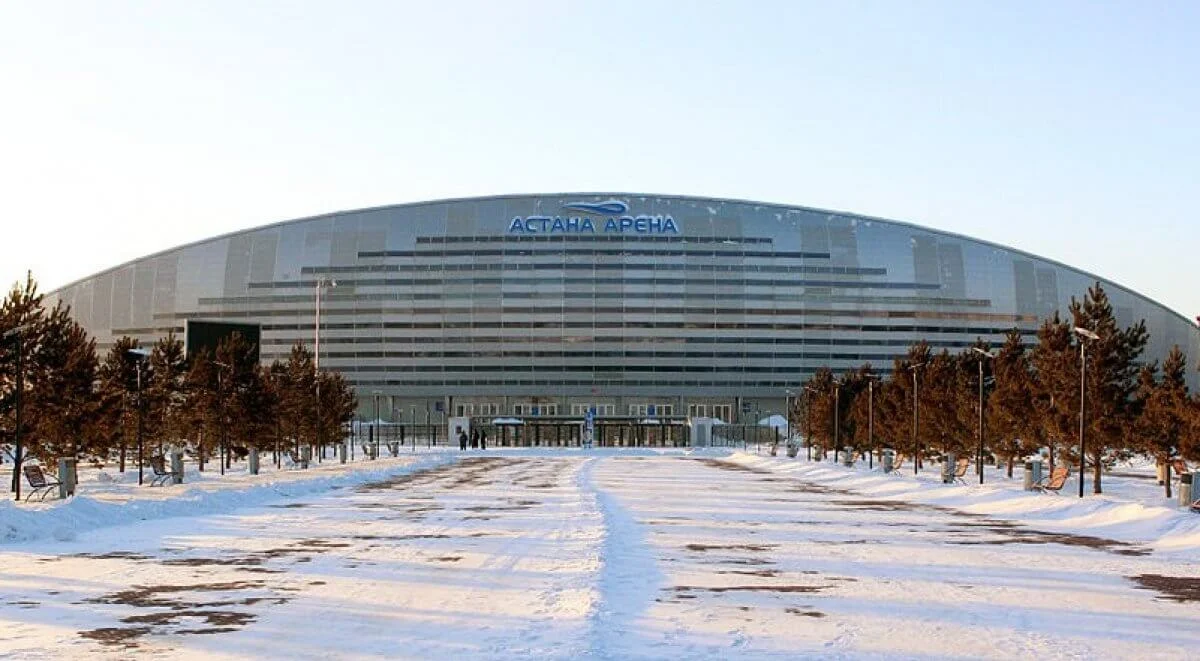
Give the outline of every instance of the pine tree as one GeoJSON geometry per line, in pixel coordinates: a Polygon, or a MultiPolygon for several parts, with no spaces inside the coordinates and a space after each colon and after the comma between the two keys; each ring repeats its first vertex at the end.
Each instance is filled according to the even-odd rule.
{"type": "Polygon", "coordinates": [[[184,423],[192,440],[192,446],[198,462],[199,470],[203,471],[212,449],[223,432],[224,426],[222,403],[218,395],[220,383],[215,357],[210,349],[202,348],[193,355],[189,368],[184,380],[184,423]]]}
{"type": "Polygon", "coordinates": [[[184,392],[187,366],[183,343],[172,332],[154,344],[150,357],[150,377],[145,385],[147,420],[152,421],[147,427],[147,437],[157,441],[159,456],[163,453],[164,444],[179,445],[186,438],[187,430],[184,392]]]}
{"type": "Polygon", "coordinates": [[[1074,348],[1070,323],[1063,320],[1057,312],[1051,317],[1044,321],[1038,332],[1038,343],[1031,353],[1031,362],[1034,368],[1032,386],[1032,404],[1029,431],[1031,441],[1039,448],[1044,447],[1048,449],[1049,468],[1052,473],[1063,451],[1072,437],[1078,414],[1078,388],[1079,378],[1077,352],[1074,348]]]}
{"type": "Polygon", "coordinates": [[[1032,438],[1034,430],[1032,388],[1033,378],[1026,345],[1019,330],[1014,328],[1006,336],[1005,341],[991,362],[994,368],[995,384],[986,405],[986,428],[989,447],[1006,465],[1007,477],[1012,478],[1015,458],[1036,451],[1036,447],[1026,439],[1032,438]]]}
{"type": "Polygon", "coordinates": [[[84,448],[85,437],[90,430],[97,412],[97,402],[94,388],[98,366],[94,340],[90,338],[84,328],[70,317],[69,308],[60,303],[45,317],[33,373],[29,400],[31,412],[30,452],[45,465],[52,465],[61,457],[79,458],[84,448]]]}
{"type": "Polygon", "coordinates": [[[0,389],[3,395],[0,399],[0,441],[13,447],[9,453],[13,460],[11,487],[14,493],[18,490],[21,468],[25,457],[24,444],[32,429],[31,420],[37,417],[27,394],[21,395],[21,418],[19,428],[17,418],[17,402],[18,392],[26,393],[37,370],[38,355],[45,318],[41,295],[31,274],[27,274],[25,284],[15,284],[0,306],[0,389]],[[3,336],[18,329],[22,329],[7,337],[3,336]],[[18,372],[21,377],[18,387],[18,372]]]}
{"type": "Polygon", "coordinates": [[[1148,337],[1144,320],[1124,329],[1118,327],[1111,303],[1101,285],[1097,283],[1080,302],[1072,298],[1070,309],[1076,327],[1087,329],[1099,336],[1099,340],[1089,340],[1084,348],[1087,355],[1087,370],[1085,386],[1087,401],[1085,421],[1087,458],[1091,460],[1093,472],[1093,493],[1102,494],[1102,470],[1111,452],[1124,450],[1126,431],[1136,420],[1133,398],[1137,385],[1138,368],[1136,362],[1144,350],[1148,337]]]}
{"type": "Polygon", "coordinates": [[[1167,498],[1171,498],[1171,461],[1178,456],[1188,428],[1191,405],[1186,382],[1186,358],[1178,346],[1174,347],[1162,365],[1162,376],[1160,380],[1154,380],[1154,364],[1144,366],[1139,375],[1136,401],[1141,409],[1136,428],[1140,437],[1142,449],[1155,458],[1158,463],[1166,466],[1165,493],[1167,498]]]}
{"type": "Polygon", "coordinates": [[[118,453],[120,473],[125,471],[128,446],[136,437],[136,422],[137,418],[136,397],[138,373],[138,359],[129,352],[140,347],[137,340],[126,336],[118,339],[106,355],[98,370],[99,384],[97,393],[98,401],[98,415],[94,428],[94,455],[98,460],[106,457],[115,449],[118,453]]]}

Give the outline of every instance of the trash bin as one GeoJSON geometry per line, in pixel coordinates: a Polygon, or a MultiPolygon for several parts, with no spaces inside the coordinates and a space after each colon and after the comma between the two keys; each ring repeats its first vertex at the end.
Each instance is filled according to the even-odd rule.
{"type": "Polygon", "coordinates": [[[1189,507],[1194,502],[1193,489],[1194,478],[1197,473],[1182,473],[1180,476],[1180,482],[1178,491],[1179,495],[1179,505],[1182,507],[1189,507]]]}
{"type": "Polygon", "coordinates": [[[792,442],[787,445],[787,456],[791,458],[795,458],[797,456],[799,447],[796,443],[792,442]]]}
{"type": "Polygon", "coordinates": [[[842,463],[846,467],[853,467],[854,463],[854,459],[853,448],[849,447],[845,447],[843,451],[842,463]]]}
{"type": "Polygon", "coordinates": [[[884,450],[882,454],[882,468],[884,473],[891,473],[894,469],[894,451],[890,450],[884,450]]]}
{"type": "Polygon", "coordinates": [[[248,467],[250,475],[258,475],[260,466],[259,453],[257,448],[251,448],[249,452],[248,461],[248,467]]]}
{"type": "Polygon", "coordinates": [[[954,453],[948,453],[943,457],[942,472],[942,480],[944,484],[953,484],[955,481],[954,471],[956,463],[956,459],[954,453]]]}
{"type": "Polygon", "coordinates": [[[348,441],[344,441],[338,445],[338,451],[339,463],[345,464],[347,460],[347,449],[348,441]]]}
{"type": "Polygon", "coordinates": [[[1036,490],[1036,486],[1040,484],[1042,476],[1041,463],[1041,459],[1034,459],[1029,461],[1025,462],[1024,469],[1024,489],[1028,491],[1036,490]]]}
{"type": "Polygon", "coordinates": [[[184,480],[184,475],[183,452],[178,450],[170,452],[171,463],[172,479],[173,484],[181,484],[184,480]]]}
{"type": "Polygon", "coordinates": [[[69,496],[73,496],[75,490],[76,462],[76,458],[61,458],[58,465],[59,494],[60,499],[64,499],[69,496]]]}

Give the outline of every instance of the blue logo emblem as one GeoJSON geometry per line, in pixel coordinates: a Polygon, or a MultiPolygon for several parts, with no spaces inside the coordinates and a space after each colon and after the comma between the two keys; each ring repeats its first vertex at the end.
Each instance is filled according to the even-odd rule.
{"type": "Polygon", "coordinates": [[[618,216],[625,214],[628,210],[628,205],[624,202],[616,200],[607,200],[609,201],[595,203],[581,202],[575,202],[563,204],[563,208],[566,209],[599,215],[618,216]]]}

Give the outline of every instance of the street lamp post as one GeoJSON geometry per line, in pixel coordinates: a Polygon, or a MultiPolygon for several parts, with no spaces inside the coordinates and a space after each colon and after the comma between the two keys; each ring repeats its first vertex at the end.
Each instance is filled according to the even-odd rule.
{"type": "Polygon", "coordinates": [[[373,458],[379,458],[380,434],[379,399],[380,391],[376,390],[373,393],[375,419],[372,426],[374,439],[374,449],[373,458]]]}
{"type": "Polygon", "coordinates": [[[869,395],[868,402],[868,451],[869,469],[873,469],[873,456],[874,450],[873,427],[873,390],[874,378],[868,378],[868,391],[869,395]]]}
{"type": "Polygon", "coordinates": [[[834,440],[835,458],[834,456],[835,464],[839,462],[839,456],[841,447],[840,438],[840,387],[841,383],[835,379],[833,382],[834,387],[833,392],[834,396],[833,409],[834,440]]]}
{"type": "Polygon", "coordinates": [[[787,419],[787,446],[791,448],[792,438],[792,412],[791,399],[793,391],[788,388],[785,392],[785,407],[787,419]]]}
{"type": "Polygon", "coordinates": [[[323,275],[318,278],[315,287],[314,351],[314,371],[316,376],[315,389],[315,402],[316,430],[318,449],[318,463],[323,457],[324,450],[322,428],[320,388],[320,339],[321,323],[320,319],[321,313],[321,292],[326,285],[332,289],[337,287],[337,281],[323,275]]]}
{"type": "Polygon", "coordinates": [[[922,362],[911,365],[909,368],[912,372],[913,382],[913,428],[912,437],[913,455],[914,475],[919,475],[919,464],[918,427],[919,416],[918,407],[918,370],[926,363],[922,362]]]}
{"type": "Polygon", "coordinates": [[[150,353],[144,349],[135,348],[127,350],[128,354],[135,357],[136,363],[137,389],[137,398],[136,402],[138,415],[137,430],[138,474],[138,484],[143,485],[144,462],[143,451],[143,430],[144,405],[142,393],[142,375],[144,362],[150,353]]]}
{"type": "Polygon", "coordinates": [[[983,456],[984,440],[984,417],[983,413],[984,402],[983,398],[984,392],[983,365],[985,359],[991,359],[995,357],[991,352],[975,347],[971,347],[971,350],[979,355],[978,366],[978,386],[979,400],[978,409],[978,431],[977,464],[976,468],[980,485],[984,484],[983,456]]]}
{"type": "Polygon", "coordinates": [[[221,419],[220,429],[218,455],[220,476],[225,474],[226,464],[228,454],[227,445],[227,436],[228,422],[226,418],[226,411],[223,378],[223,374],[222,370],[229,368],[232,376],[232,368],[227,364],[217,361],[213,361],[213,365],[217,368],[217,394],[219,410],[219,414],[221,419]]]}
{"type": "Polygon", "coordinates": [[[12,489],[15,495],[15,500],[20,501],[20,476],[23,459],[23,453],[21,433],[22,429],[22,405],[24,385],[23,362],[23,333],[30,328],[32,324],[24,324],[6,331],[3,335],[4,339],[15,338],[16,350],[16,360],[14,416],[15,417],[14,438],[15,451],[14,460],[14,467],[12,479],[12,489]]]}
{"type": "Polygon", "coordinates": [[[1078,494],[1080,498],[1084,498],[1085,443],[1085,429],[1086,393],[1085,389],[1086,379],[1086,355],[1085,350],[1086,340],[1095,341],[1101,339],[1095,332],[1077,326],[1072,330],[1079,338],[1081,374],[1080,389],[1079,434],[1079,477],[1078,494]]]}

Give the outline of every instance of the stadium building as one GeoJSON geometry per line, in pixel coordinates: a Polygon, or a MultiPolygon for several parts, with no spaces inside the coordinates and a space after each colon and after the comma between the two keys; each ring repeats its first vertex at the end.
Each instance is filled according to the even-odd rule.
{"type": "Polygon", "coordinates": [[[1032,336],[1040,322],[1099,280],[1107,288],[1122,326],[1145,318],[1150,334],[1147,357],[1161,358],[1178,343],[1193,362],[1200,357],[1200,332],[1189,320],[1144,296],[1088,273],[1011,248],[902,222],[793,206],[695,197],[588,193],[504,196],[438,201],[343,212],[273,224],[180,247],[110,269],[50,294],[67,302],[104,349],[123,334],[150,342],[172,330],[181,335],[189,318],[261,324],[262,360],[282,358],[297,341],[319,346],[320,367],[342,371],[357,388],[363,417],[410,423],[460,416],[570,422],[592,408],[598,421],[656,420],[675,424],[692,415],[748,422],[784,410],[786,395],[822,365],[843,371],[868,362],[885,373],[916,339],[957,350],[981,337],[998,344],[1013,326],[1032,336]]]}

